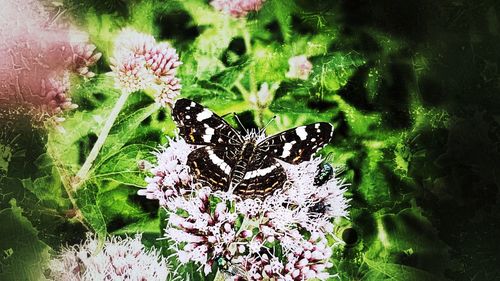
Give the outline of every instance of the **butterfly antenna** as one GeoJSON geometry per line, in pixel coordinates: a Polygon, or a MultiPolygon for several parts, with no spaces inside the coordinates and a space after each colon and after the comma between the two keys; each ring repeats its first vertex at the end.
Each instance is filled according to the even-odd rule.
{"type": "Polygon", "coordinates": [[[230,114],[235,114],[233,111],[232,113],[230,112],[228,113],[227,113],[223,115],[219,116],[222,118],[224,118],[230,114]]]}
{"type": "Polygon", "coordinates": [[[275,120],[276,120],[277,116],[275,114],[267,123],[263,128],[259,130],[259,135],[260,135],[265,132],[266,128],[275,120]]]}
{"type": "Polygon", "coordinates": [[[236,113],[234,111],[233,114],[235,118],[238,122],[240,126],[244,129],[245,133],[248,134],[248,131],[243,124],[236,113]]]}

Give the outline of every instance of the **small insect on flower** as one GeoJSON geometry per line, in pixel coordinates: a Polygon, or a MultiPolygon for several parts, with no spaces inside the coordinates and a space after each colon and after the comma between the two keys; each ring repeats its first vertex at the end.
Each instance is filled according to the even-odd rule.
{"type": "Polygon", "coordinates": [[[265,197],[283,186],[287,178],[286,171],[277,159],[295,165],[311,159],[315,153],[329,142],[333,133],[333,126],[325,122],[320,122],[294,128],[285,131],[269,137],[264,137],[264,131],[252,132],[242,135],[232,127],[223,119],[208,109],[193,101],[186,99],[180,99],[175,103],[172,114],[181,135],[187,143],[194,145],[203,145],[189,154],[187,163],[197,180],[210,186],[214,189],[226,191],[245,197],[265,197]]]}
{"type": "Polygon", "coordinates": [[[226,258],[222,257],[221,256],[218,260],[217,258],[217,264],[219,268],[224,275],[224,280],[249,280],[246,276],[246,272],[244,268],[241,264],[232,262],[226,258]]]}
{"type": "Polygon", "coordinates": [[[332,154],[330,153],[323,162],[319,165],[318,169],[318,173],[315,178],[314,181],[314,185],[317,186],[323,185],[325,183],[329,180],[331,179],[334,174],[334,170],[333,166],[329,163],[329,159],[330,159],[332,154]]]}
{"type": "Polygon", "coordinates": [[[321,202],[318,202],[309,208],[309,213],[313,214],[317,214],[321,215],[325,214],[328,208],[324,201],[319,201],[321,202]]]}

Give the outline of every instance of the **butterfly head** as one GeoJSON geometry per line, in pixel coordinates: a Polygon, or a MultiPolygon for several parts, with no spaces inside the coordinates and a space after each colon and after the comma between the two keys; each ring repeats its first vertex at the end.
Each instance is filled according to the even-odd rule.
{"type": "Polygon", "coordinates": [[[258,143],[266,138],[266,135],[264,131],[256,129],[248,129],[246,135],[242,136],[246,143],[247,142],[258,143]]]}

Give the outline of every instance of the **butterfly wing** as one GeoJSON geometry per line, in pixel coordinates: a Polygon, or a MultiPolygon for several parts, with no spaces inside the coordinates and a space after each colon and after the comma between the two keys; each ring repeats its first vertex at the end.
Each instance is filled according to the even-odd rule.
{"type": "Polygon", "coordinates": [[[220,145],[213,146],[206,146],[196,149],[189,154],[187,164],[193,173],[195,178],[199,181],[207,184],[216,190],[220,190],[227,191],[229,184],[229,180],[232,169],[235,165],[234,156],[235,151],[232,147],[220,145]]]}
{"type": "Polygon", "coordinates": [[[176,123],[179,130],[179,133],[188,143],[198,145],[214,145],[218,144],[231,145],[240,145],[243,141],[242,136],[223,119],[208,109],[197,103],[188,99],[178,99],[173,107],[172,114],[173,118],[176,123]]]}
{"type": "Polygon", "coordinates": [[[291,164],[297,164],[303,161],[310,160],[313,155],[330,141],[333,133],[333,126],[325,121],[304,126],[297,127],[266,138],[258,144],[258,148],[259,152],[267,154],[291,164]]]}
{"type": "Polygon", "coordinates": [[[235,189],[235,193],[243,197],[264,197],[276,190],[281,188],[287,179],[285,171],[281,164],[279,163],[271,156],[263,154],[259,161],[253,161],[249,163],[245,174],[242,180],[235,189]]]}

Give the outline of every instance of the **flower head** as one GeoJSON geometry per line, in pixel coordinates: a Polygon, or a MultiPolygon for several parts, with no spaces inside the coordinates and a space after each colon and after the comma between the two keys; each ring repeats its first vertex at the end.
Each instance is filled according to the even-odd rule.
{"type": "Polygon", "coordinates": [[[77,44],[73,47],[72,66],[73,70],[80,75],[87,78],[95,77],[95,74],[89,70],[89,67],[93,65],[101,58],[102,54],[98,52],[94,53],[96,46],[92,44],[87,44],[81,43],[77,44]]]}
{"type": "Polygon", "coordinates": [[[156,102],[162,106],[166,106],[173,103],[173,101],[180,93],[181,86],[180,81],[176,76],[177,68],[182,64],[175,49],[165,42],[157,43],[154,37],[129,29],[124,29],[118,36],[115,43],[114,55],[112,59],[112,68],[116,87],[125,92],[132,92],[140,90],[151,89],[155,92],[155,96],[156,102]]]}
{"type": "Polygon", "coordinates": [[[269,106],[273,99],[276,91],[279,87],[279,83],[275,83],[271,84],[271,88],[270,88],[268,83],[264,82],[261,86],[259,90],[255,95],[251,95],[249,101],[257,107],[260,108],[264,108],[269,106]]]}
{"type": "Polygon", "coordinates": [[[196,191],[192,199],[186,199],[178,205],[178,210],[182,210],[188,214],[185,216],[181,216],[174,213],[170,213],[169,224],[171,225],[167,229],[165,235],[173,241],[178,253],[179,259],[183,264],[189,261],[193,261],[203,265],[205,274],[210,273],[212,265],[218,257],[225,255],[229,245],[236,239],[237,235],[235,225],[237,215],[229,211],[225,202],[219,202],[212,211],[209,198],[210,190],[207,188],[196,191]]]}
{"type": "Polygon", "coordinates": [[[178,196],[187,192],[186,190],[191,182],[193,177],[189,174],[189,168],[186,163],[189,154],[193,148],[182,139],[176,138],[172,139],[169,139],[169,147],[161,147],[160,151],[154,153],[158,161],[148,169],[152,176],[149,176],[145,179],[148,184],[145,189],[138,190],[138,194],[145,196],[149,199],[158,200],[161,206],[166,206],[169,202],[170,198],[178,196]]]}
{"type": "Polygon", "coordinates": [[[165,235],[172,243],[178,259],[181,263],[194,262],[202,267],[206,275],[210,273],[213,265],[221,259],[231,262],[233,274],[249,280],[300,280],[317,279],[324,280],[330,277],[326,270],[332,265],[328,261],[332,253],[326,239],[327,235],[333,235],[333,219],[346,215],[347,202],[343,196],[343,184],[336,179],[330,179],[321,186],[314,186],[314,181],[321,158],[317,158],[297,165],[286,165],[285,169],[288,179],[283,190],[275,193],[263,199],[253,198],[240,199],[236,196],[232,197],[223,192],[213,191],[208,187],[199,188],[192,184],[192,190],[173,199],[166,209],[169,216],[168,225],[165,230],[165,235]],[[280,249],[281,255],[275,255],[276,248],[280,249]],[[306,237],[303,233],[310,233],[306,237]]]}
{"type": "Polygon", "coordinates": [[[78,107],[77,105],[72,103],[71,99],[68,95],[69,87],[69,75],[70,74],[66,73],[59,77],[51,77],[47,79],[42,81],[42,91],[44,92],[46,99],[46,110],[50,115],[61,113],[62,111],[74,109],[78,107]]]}
{"type": "Polygon", "coordinates": [[[217,10],[230,15],[234,17],[242,17],[246,16],[249,12],[256,11],[260,10],[265,0],[213,0],[210,4],[217,10]]]}
{"type": "Polygon", "coordinates": [[[291,277],[291,280],[307,280],[311,279],[326,280],[331,276],[326,270],[333,265],[329,261],[332,254],[332,250],[328,245],[326,239],[323,238],[316,241],[311,239],[310,240],[300,239],[293,251],[288,252],[286,256],[286,263],[282,275],[291,277]]]}
{"type": "Polygon", "coordinates": [[[311,62],[309,61],[305,55],[301,55],[299,56],[291,57],[288,62],[289,64],[289,70],[287,74],[286,72],[286,77],[293,79],[296,79],[307,80],[312,70],[313,66],[311,62]]]}
{"type": "Polygon", "coordinates": [[[49,266],[52,279],[57,281],[62,280],[78,281],[105,280],[156,280],[161,281],[166,280],[169,274],[169,270],[166,259],[159,254],[155,249],[146,249],[141,242],[141,235],[136,235],[134,238],[130,237],[125,238],[113,237],[106,240],[102,249],[99,248],[99,241],[93,236],[90,233],[82,244],[63,249],[58,256],[51,261],[49,266]]]}
{"type": "Polygon", "coordinates": [[[2,4],[2,10],[0,20],[2,44],[0,44],[0,57],[7,58],[0,61],[0,97],[2,104],[12,108],[23,108],[36,123],[42,123],[48,119],[53,119],[57,122],[64,120],[61,116],[64,111],[77,107],[70,99],[70,92],[69,75],[75,72],[79,75],[90,77],[94,75],[89,69],[100,57],[100,53],[94,53],[96,47],[89,44],[87,33],[74,29],[68,22],[61,22],[61,17],[54,18],[48,6],[39,1],[26,1],[4,0],[2,4]]]}
{"type": "Polygon", "coordinates": [[[153,77],[149,73],[145,67],[143,59],[132,56],[123,59],[119,65],[113,67],[113,71],[115,72],[115,87],[122,89],[123,92],[134,92],[140,90],[146,89],[153,81],[153,77]]]}

